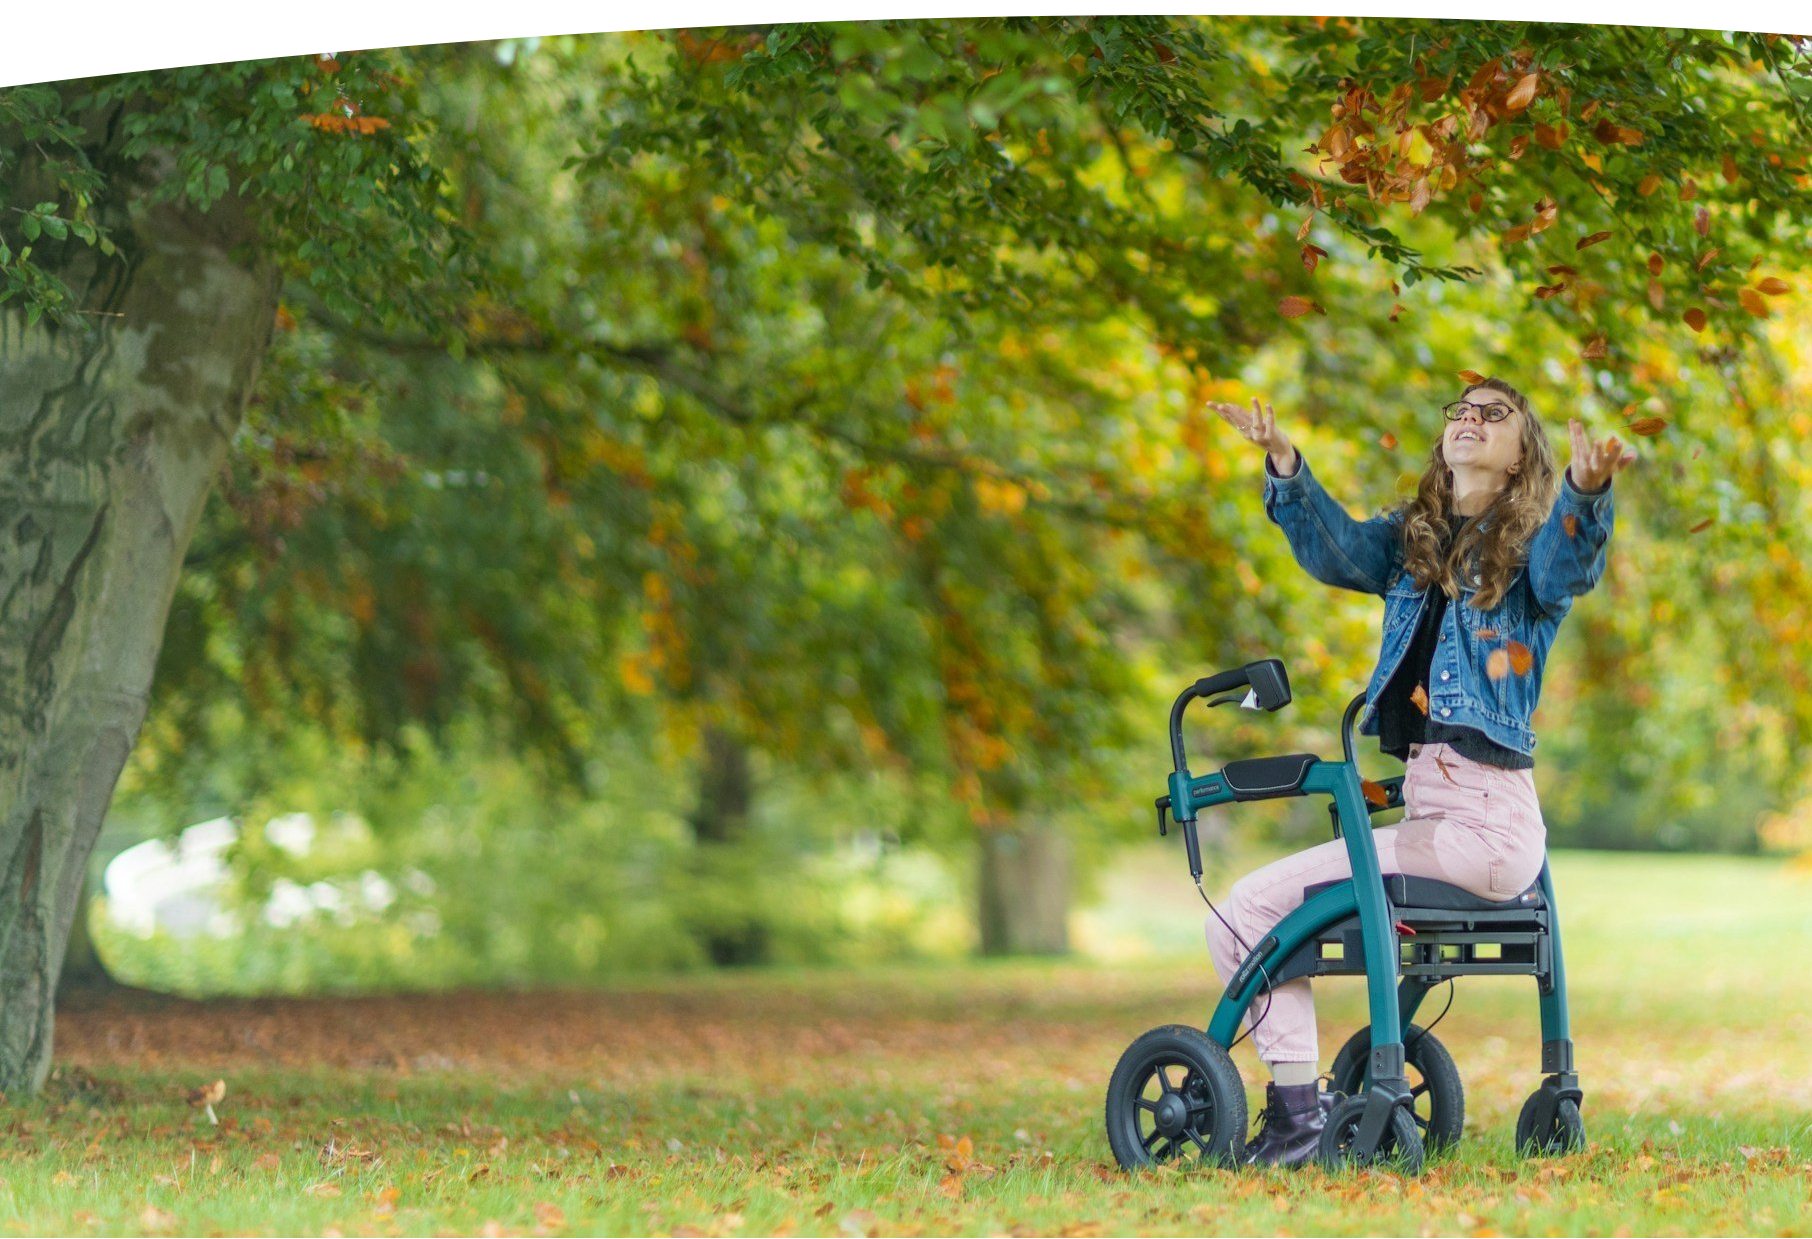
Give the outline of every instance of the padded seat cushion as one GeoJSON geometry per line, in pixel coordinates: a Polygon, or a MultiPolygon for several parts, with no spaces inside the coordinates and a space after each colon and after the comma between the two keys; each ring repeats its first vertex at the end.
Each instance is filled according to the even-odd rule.
{"type": "MultiPolygon", "coordinates": [[[[1482,898],[1462,888],[1430,878],[1399,874],[1388,874],[1383,877],[1387,897],[1394,906],[1459,911],[1493,911],[1538,909],[1546,906],[1538,883],[1511,900],[1493,901],[1482,898]]],[[[1305,899],[1337,884],[1330,881],[1310,885],[1304,889],[1305,899]]]]}

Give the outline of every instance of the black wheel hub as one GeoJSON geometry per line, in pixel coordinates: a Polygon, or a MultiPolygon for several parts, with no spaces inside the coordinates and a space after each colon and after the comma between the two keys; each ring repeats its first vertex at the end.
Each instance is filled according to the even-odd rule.
{"type": "Polygon", "coordinates": [[[1174,1092],[1164,1094],[1158,1101],[1154,1117],[1157,1128],[1164,1136],[1174,1137],[1182,1133],[1188,1125],[1190,1114],[1190,1107],[1183,1094],[1174,1092]]]}

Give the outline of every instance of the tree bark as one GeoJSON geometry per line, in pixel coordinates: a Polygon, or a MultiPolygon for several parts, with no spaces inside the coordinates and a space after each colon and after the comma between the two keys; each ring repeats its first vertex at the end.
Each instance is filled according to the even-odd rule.
{"type": "Polygon", "coordinates": [[[698,886],[691,919],[692,929],[710,961],[719,967],[746,966],[768,962],[773,956],[772,935],[755,895],[762,875],[746,871],[752,859],[746,848],[749,818],[753,807],[754,783],[749,748],[739,737],[720,727],[708,726],[704,729],[699,777],[699,801],[690,819],[699,850],[693,874],[698,886]]]}
{"type": "MultiPolygon", "coordinates": [[[[274,320],[278,283],[272,266],[257,256],[248,212],[229,198],[204,215],[178,202],[150,202],[148,195],[169,168],[150,157],[113,175],[111,225],[124,258],[107,260],[79,242],[44,243],[41,259],[63,246],[63,276],[87,313],[87,326],[28,325],[22,309],[0,308],[0,1093],[35,1092],[50,1069],[55,991],[88,860],[118,777],[139,730],[181,561],[232,434],[240,424],[274,320]]],[[[7,196],[33,202],[30,169],[7,196]]]]}
{"type": "Polygon", "coordinates": [[[983,955],[1068,954],[1067,919],[1071,887],[1069,842],[1060,832],[1031,824],[1008,830],[984,830],[980,835],[979,910],[980,948],[983,955]]]}

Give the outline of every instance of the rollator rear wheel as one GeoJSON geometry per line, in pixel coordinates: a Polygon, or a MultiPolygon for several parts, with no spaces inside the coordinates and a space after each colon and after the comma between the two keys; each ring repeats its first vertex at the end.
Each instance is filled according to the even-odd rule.
{"type": "Polygon", "coordinates": [[[1235,1166],[1247,1126],[1246,1095],[1238,1072],[1226,1050],[1194,1027],[1174,1025],[1156,1028],[1142,1035],[1123,1053],[1113,1073],[1106,1097],[1106,1123],[1110,1146],[1119,1165],[1128,1169],[1164,1163],[1235,1166]]]}
{"type": "MultiPolygon", "coordinates": [[[[1429,1155],[1438,1155],[1456,1146],[1463,1132],[1465,1116],[1463,1084],[1452,1055],[1435,1036],[1413,1023],[1404,1030],[1405,1068],[1412,1092],[1411,1113],[1429,1155]]],[[[1353,1035],[1339,1051],[1330,1070],[1332,1091],[1356,1097],[1362,1091],[1371,1045],[1369,1025],[1353,1035]]]]}

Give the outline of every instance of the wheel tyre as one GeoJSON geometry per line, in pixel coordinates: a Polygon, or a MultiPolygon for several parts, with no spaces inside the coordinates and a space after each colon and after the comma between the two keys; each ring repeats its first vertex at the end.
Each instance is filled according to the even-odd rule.
{"type": "MultiPolygon", "coordinates": [[[[1411,1111],[1429,1156],[1437,1156],[1452,1149],[1462,1137],[1465,1120],[1464,1087],[1457,1067],[1449,1051],[1436,1037],[1413,1023],[1404,1032],[1406,1070],[1411,1074],[1412,1098],[1411,1111]]],[[[1331,1069],[1331,1090],[1351,1097],[1361,1095],[1371,1047],[1369,1025],[1353,1035],[1338,1052],[1331,1069]]]]}
{"type": "Polygon", "coordinates": [[[1352,1147],[1368,1103],[1364,1096],[1351,1097],[1337,1105],[1327,1121],[1318,1148],[1318,1158],[1325,1169],[1333,1171],[1367,1165],[1391,1165],[1406,1174],[1420,1174],[1426,1154],[1420,1132],[1409,1110],[1400,1106],[1393,1109],[1389,1124],[1376,1152],[1368,1159],[1359,1158],[1352,1147]]]}
{"type": "Polygon", "coordinates": [[[1112,1075],[1106,1096],[1105,1117],[1110,1147],[1120,1167],[1131,1169],[1194,1156],[1209,1165],[1236,1166],[1247,1127],[1247,1106],[1243,1083],[1226,1049],[1192,1026],[1173,1025],[1155,1028],[1139,1037],[1122,1055],[1112,1075]],[[1166,1101],[1166,1094],[1178,1094],[1182,1101],[1168,1103],[1172,1116],[1180,1103],[1187,1117],[1181,1130],[1169,1135],[1160,1130],[1158,1107],[1166,1101]]]}
{"type": "Polygon", "coordinates": [[[1542,1090],[1538,1090],[1525,1101],[1517,1121],[1515,1137],[1517,1151],[1524,1156],[1554,1156],[1582,1150],[1587,1146],[1585,1126],[1577,1103],[1568,1097],[1558,1102],[1547,1131],[1538,1133],[1535,1129],[1537,1122],[1536,1116],[1542,1090]]]}

